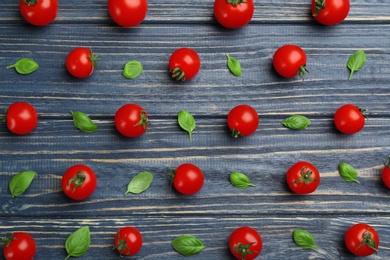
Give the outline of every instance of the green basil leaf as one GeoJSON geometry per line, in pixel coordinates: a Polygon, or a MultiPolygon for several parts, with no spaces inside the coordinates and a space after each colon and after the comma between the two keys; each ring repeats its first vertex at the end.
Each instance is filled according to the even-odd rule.
{"type": "Polygon", "coordinates": [[[134,177],[132,179],[129,183],[125,194],[131,193],[136,194],[138,194],[148,189],[153,181],[153,174],[149,172],[142,172],[140,173],[134,177]]]}
{"type": "Polygon", "coordinates": [[[302,248],[307,249],[319,249],[319,247],[315,245],[315,241],[313,236],[312,235],[312,234],[307,231],[303,230],[294,230],[293,233],[293,239],[296,244],[302,248]]]}
{"type": "Polygon", "coordinates": [[[14,64],[6,67],[7,69],[14,68],[19,74],[23,74],[23,75],[32,73],[33,72],[39,68],[39,65],[34,60],[27,58],[21,58],[14,64]]]}
{"type": "Polygon", "coordinates": [[[257,186],[250,182],[250,180],[248,176],[242,173],[238,172],[234,172],[230,174],[230,181],[233,186],[237,188],[244,189],[248,187],[249,186],[257,186]]]}
{"type": "Polygon", "coordinates": [[[129,79],[133,79],[141,75],[143,71],[143,68],[142,63],[136,60],[130,60],[125,66],[123,70],[123,75],[124,77],[129,79]]]}
{"type": "Polygon", "coordinates": [[[355,182],[359,184],[361,183],[357,180],[358,173],[354,168],[354,167],[347,163],[343,162],[338,165],[338,170],[341,177],[348,182],[355,182]]]}
{"type": "Polygon", "coordinates": [[[181,128],[189,133],[189,137],[191,141],[192,139],[192,133],[196,126],[196,123],[194,118],[193,115],[188,112],[184,110],[183,110],[178,113],[178,122],[181,128]]]}
{"type": "Polygon", "coordinates": [[[12,198],[14,198],[20,195],[26,191],[35,177],[36,176],[36,172],[32,171],[25,171],[17,174],[12,177],[9,183],[9,190],[12,196],[12,198]]]}
{"type": "Polygon", "coordinates": [[[360,70],[364,65],[366,61],[366,56],[364,51],[363,50],[359,50],[357,51],[349,57],[347,64],[347,66],[350,70],[350,73],[349,80],[351,80],[354,73],[355,72],[360,70]]]}
{"type": "Polygon", "coordinates": [[[70,258],[71,257],[77,257],[81,256],[86,253],[90,245],[90,231],[88,226],[85,226],[73,232],[67,239],[65,243],[65,248],[68,254],[68,255],[65,260],[70,258]]]}
{"type": "Polygon", "coordinates": [[[92,133],[97,131],[97,127],[95,123],[93,123],[91,119],[85,114],[82,112],[73,112],[72,110],[70,111],[73,117],[73,122],[76,127],[77,128],[84,132],[88,133],[92,133]]]}
{"type": "Polygon", "coordinates": [[[308,127],[311,123],[311,122],[307,117],[299,115],[292,115],[284,120],[282,123],[284,126],[290,129],[295,130],[302,130],[308,127]]]}
{"type": "Polygon", "coordinates": [[[230,71],[234,76],[239,77],[242,75],[242,71],[240,62],[234,58],[230,57],[229,54],[226,53],[227,61],[227,66],[230,71]]]}
{"type": "Polygon", "coordinates": [[[172,245],[173,247],[176,251],[184,256],[190,256],[201,252],[205,247],[201,241],[194,236],[190,235],[183,235],[172,240],[172,245]]]}

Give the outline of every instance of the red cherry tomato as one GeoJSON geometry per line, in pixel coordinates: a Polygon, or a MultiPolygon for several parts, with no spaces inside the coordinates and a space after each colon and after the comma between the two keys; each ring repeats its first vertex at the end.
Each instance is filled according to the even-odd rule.
{"type": "Polygon", "coordinates": [[[114,21],[116,23],[121,26],[125,27],[129,27],[136,26],[142,22],[146,16],[148,9],[148,4],[147,0],[108,0],[108,10],[109,14],[114,21]]]}
{"type": "Polygon", "coordinates": [[[182,164],[174,171],[173,176],[173,184],[176,190],[181,193],[188,195],[196,193],[202,188],[204,181],[204,177],[203,173],[200,168],[193,164],[187,163],[186,164],[182,164]]]}
{"type": "Polygon", "coordinates": [[[33,25],[38,26],[44,26],[49,24],[56,18],[58,11],[58,0],[20,0],[19,5],[19,9],[21,14],[26,21],[33,25]]]}
{"type": "Polygon", "coordinates": [[[350,8],[350,0],[312,0],[312,4],[311,8],[313,17],[320,23],[324,25],[334,25],[338,24],[344,20],[348,15],[350,8]]]}
{"type": "Polygon", "coordinates": [[[214,5],[214,15],[217,21],[223,26],[227,28],[240,28],[248,24],[251,20],[254,13],[254,4],[252,0],[233,0],[229,2],[226,0],[215,0],[214,5]]]}
{"type": "Polygon", "coordinates": [[[97,57],[99,56],[93,54],[91,50],[87,48],[79,47],[80,48],[76,48],[69,53],[66,59],[66,67],[69,73],[75,77],[78,78],[85,78],[90,76],[93,72],[96,66],[97,61],[101,59],[97,57]]]}
{"type": "Polygon", "coordinates": [[[8,129],[12,132],[16,134],[22,135],[27,134],[31,132],[36,128],[38,121],[38,115],[35,109],[31,104],[24,102],[14,102],[8,109],[6,115],[6,122],[8,129]]]}
{"type": "Polygon", "coordinates": [[[382,171],[382,180],[385,185],[389,188],[390,188],[390,157],[389,155],[389,160],[387,164],[385,166],[382,171]]]}
{"type": "Polygon", "coordinates": [[[82,200],[87,198],[93,193],[96,188],[97,184],[97,178],[93,170],[89,167],[80,163],[69,168],[64,174],[62,178],[62,189],[65,194],[69,197],[75,200],[82,200]]]}
{"type": "Polygon", "coordinates": [[[237,138],[239,136],[248,136],[254,133],[258,127],[259,123],[259,117],[255,109],[248,105],[243,104],[235,107],[230,111],[227,118],[227,122],[228,126],[231,131],[233,137],[237,138]]]}
{"type": "Polygon", "coordinates": [[[298,194],[307,194],[311,193],[315,191],[319,185],[320,181],[320,175],[318,170],[315,166],[308,162],[301,161],[294,164],[287,172],[286,176],[286,180],[288,185],[292,191],[298,194]]]}
{"type": "Polygon", "coordinates": [[[114,243],[115,247],[120,254],[122,255],[129,256],[137,254],[139,250],[140,250],[142,246],[143,240],[141,233],[136,228],[132,227],[122,227],[116,234],[114,238],[114,243]]]}
{"type": "Polygon", "coordinates": [[[126,104],[119,108],[116,113],[114,118],[114,122],[117,129],[123,136],[130,137],[137,137],[143,135],[147,130],[149,121],[148,119],[148,115],[143,108],[136,104],[126,104]]]}
{"type": "Polygon", "coordinates": [[[364,127],[365,123],[365,116],[363,113],[367,110],[363,110],[352,104],[347,104],[342,106],[335,112],[334,117],[334,123],[337,129],[341,132],[345,134],[353,134],[358,132],[364,127]]]}
{"type": "Polygon", "coordinates": [[[346,232],[344,240],[347,247],[350,252],[355,255],[360,256],[367,256],[377,252],[379,244],[379,237],[375,229],[369,225],[364,223],[359,223],[350,227],[346,232]]]}
{"type": "Polygon", "coordinates": [[[286,78],[292,78],[298,75],[300,77],[303,79],[306,73],[307,73],[306,66],[307,59],[306,54],[303,49],[298,46],[294,45],[284,45],[277,50],[274,54],[273,59],[273,65],[278,74],[286,78]]]}
{"type": "Polygon", "coordinates": [[[23,232],[15,232],[9,237],[4,238],[4,243],[3,250],[4,256],[6,260],[31,260],[35,257],[37,247],[35,241],[33,237],[27,233],[23,232]]]}
{"type": "Polygon", "coordinates": [[[171,73],[173,78],[177,80],[184,80],[182,81],[188,80],[192,78],[199,72],[201,64],[200,58],[197,53],[193,50],[189,48],[179,48],[173,52],[170,58],[169,63],[169,69],[171,73]]]}
{"type": "Polygon", "coordinates": [[[229,241],[229,248],[231,252],[235,257],[236,259],[243,260],[252,260],[256,258],[260,253],[262,249],[262,239],[259,233],[255,229],[245,226],[235,229],[230,236],[229,241]]]}

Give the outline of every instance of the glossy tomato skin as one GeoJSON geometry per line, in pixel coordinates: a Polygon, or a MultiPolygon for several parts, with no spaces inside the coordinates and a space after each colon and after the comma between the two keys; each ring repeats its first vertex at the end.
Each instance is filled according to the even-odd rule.
{"type": "Polygon", "coordinates": [[[196,51],[190,48],[179,48],[172,53],[169,62],[169,69],[171,73],[173,78],[177,80],[183,80],[181,81],[189,80],[197,75],[200,69],[201,65],[201,61],[199,56],[196,51]]]}
{"type": "Polygon", "coordinates": [[[227,122],[228,126],[231,131],[233,137],[237,138],[239,136],[248,136],[254,133],[258,127],[259,123],[259,117],[255,109],[247,104],[242,104],[235,107],[228,113],[227,122]]]}
{"type": "Polygon", "coordinates": [[[33,25],[38,26],[44,26],[49,24],[54,21],[57,15],[58,11],[58,0],[20,0],[19,5],[19,9],[21,14],[26,21],[33,25]]]}
{"type": "Polygon", "coordinates": [[[114,122],[117,129],[123,136],[130,137],[137,137],[143,135],[147,130],[149,121],[148,119],[148,115],[144,109],[140,106],[136,104],[125,104],[117,110],[114,118],[114,122]]]}
{"type": "Polygon", "coordinates": [[[320,184],[320,175],[318,169],[312,164],[308,162],[304,161],[299,161],[292,166],[287,172],[286,176],[286,180],[288,185],[293,192],[299,194],[308,194],[314,192],[320,184]]]}
{"type": "Polygon", "coordinates": [[[66,67],[69,73],[73,76],[77,78],[86,78],[90,76],[93,72],[96,66],[97,61],[101,60],[95,55],[94,55],[90,49],[82,47],[78,47],[78,48],[73,49],[68,55],[66,59],[66,67]]]}
{"type": "Polygon", "coordinates": [[[128,256],[134,255],[138,253],[142,246],[143,240],[142,234],[139,231],[139,230],[133,227],[124,227],[117,231],[117,232],[114,238],[114,245],[117,250],[121,255],[128,256]]]}
{"type": "Polygon", "coordinates": [[[6,260],[31,260],[35,257],[37,247],[34,238],[30,234],[23,232],[14,232],[10,238],[6,238],[4,243],[3,250],[4,256],[6,260]]]}
{"type": "Polygon", "coordinates": [[[278,48],[273,57],[273,65],[278,74],[283,77],[288,78],[292,78],[299,75],[302,79],[307,72],[306,67],[307,58],[306,54],[304,50],[298,46],[290,44],[278,48]]]}
{"type": "Polygon", "coordinates": [[[198,166],[189,163],[185,163],[180,165],[174,172],[173,180],[173,184],[175,188],[178,192],[182,194],[189,195],[197,193],[202,187],[204,182],[204,174],[198,166]]]}
{"type": "Polygon", "coordinates": [[[387,165],[386,164],[382,171],[382,180],[385,185],[390,189],[390,159],[389,157],[389,161],[387,165]]]}
{"type": "Polygon", "coordinates": [[[214,5],[214,15],[217,21],[224,27],[234,29],[243,27],[248,24],[251,20],[254,13],[254,5],[253,0],[244,0],[246,1],[238,0],[236,4],[230,3],[226,0],[215,0],[214,5]]]}
{"type": "Polygon", "coordinates": [[[6,115],[6,123],[9,130],[15,134],[22,135],[27,134],[31,132],[36,128],[38,121],[38,115],[35,109],[31,104],[24,102],[14,102],[8,109],[6,115]]]}
{"type": "Polygon", "coordinates": [[[362,110],[356,106],[352,104],[347,104],[342,106],[335,112],[334,117],[334,123],[337,129],[341,132],[345,134],[354,134],[360,131],[364,127],[365,123],[365,117],[363,113],[366,110],[362,110]]]}
{"type": "Polygon", "coordinates": [[[324,25],[336,25],[342,22],[348,16],[350,9],[350,0],[326,0],[324,6],[321,6],[321,0],[312,0],[312,6],[311,6],[313,17],[320,23],[324,25]],[[316,3],[318,3],[319,9],[317,12],[316,3]]]}
{"type": "Polygon", "coordinates": [[[61,184],[63,192],[70,198],[77,200],[83,200],[87,198],[95,191],[97,184],[97,179],[96,175],[93,170],[89,167],[85,165],[81,164],[77,164],[70,167],[64,174],[62,178],[62,182],[61,184]]]}
{"type": "Polygon", "coordinates": [[[359,223],[351,226],[346,232],[344,240],[347,247],[349,251],[353,254],[357,256],[367,256],[372,254],[376,252],[378,248],[379,244],[379,237],[375,229],[369,225],[364,223],[359,223]]]}
{"type": "Polygon", "coordinates": [[[262,249],[262,239],[259,233],[254,229],[250,227],[244,226],[238,228],[231,233],[229,240],[229,249],[236,259],[243,260],[243,259],[248,260],[252,260],[256,258],[260,253],[262,249]]]}
{"type": "Polygon", "coordinates": [[[147,14],[148,8],[148,4],[147,0],[108,0],[108,10],[109,14],[114,21],[114,22],[123,27],[131,27],[139,25],[145,18],[147,14]]]}

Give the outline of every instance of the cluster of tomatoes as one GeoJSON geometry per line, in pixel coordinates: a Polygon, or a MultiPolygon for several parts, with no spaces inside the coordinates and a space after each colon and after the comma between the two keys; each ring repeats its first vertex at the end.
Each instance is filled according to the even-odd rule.
{"type": "MultiPolygon", "coordinates": [[[[241,28],[250,22],[254,13],[254,5],[253,0],[214,0],[214,15],[219,24],[227,28],[241,28]]],[[[62,180],[62,190],[69,197],[76,200],[82,200],[88,198],[94,191],[97,185],[96,175],[92,169],[85,165],[79,164],[71,167],[64,174],[62,180]]],[[[306,73],[306,53],[298,46],[289,44],[281,47],[273,54],[273,65],[278,74],[286,78],[291,78],[297,76],[303,78],[306,73]]],[[[118,109],[113,120],[119,133],[127,137],[137,137],[147,132],[149,120],[147,112],[137,104],[126,104],[118,109]]],[[[120,26],[127,27],[137,26],[144,20],[147,14],[148,6],[147,0],[108,0],[108,12],[113,21],[120,26]]],[[[229,247],[232,254],[238,259],[250,260],[256,258],[260,254],[262,247],[262,239],[260,235],[255,229],[248,227],[240,227],[233,232],[229,239],[229,247]]],[[[311,163],[302,161],[295,164],[287,171],[286,178],[288,185],[293,192],[300,194],[314,193],[320,182],[319,170],[311,163]]],[[[345,242],[348,249],[354,254],[363,256],[375,253],[379,245],[379,238],[374,228],[366,224],[355,224],[348,229],[345,235],[345,242]]],[[[58,0],[20,0],[20,12],[26,21],[36,26],[46,26],[55,20],[59,8],[58,0]]],[[[31,104],[24,102],[16,102],[9,107],[5,118],[8,129],[15,134],[27,134],[34,130],[38,122],[38,115],[35,109],[31,104]]],[[[324,25],[335,25],[341,22],[347,17],[350,7],[350,0],[312,0],[311,11],[315,20],[324,25]]],[[[200,69],[201,62],[199,56],[194,50],[187,48],[181,48],[173,52],[169,61],[169,69],[174,79],[181,80],[188,80],[196,76],[200,69]]],[[[233,108],[227,116],[227,123],[233,137],[248,136],[255,132],[259,124],[259,117],[255,109],[247,105],[240,105],[233,108]]],[[[172,174],[172,184],[178,192],[189,195],[197,192],[202,188],[204,181],[204,176],[200,168],[193,164],[181,164],[172,174]]],[[[84,78],[91,75],[100,59],[87,48],[76,48],[69,53],[66,60],[66,67],[70,74],[78,78],[84,78]]],[[[11,237],[4,239],[4,254],[7,260],[18,259],[32,259],[36,252],[36,245],[34,240],[29,234],[22,232],[14,232],[11,237]]],[[[364,127],[365,119],[364,111],[352,104],[348,104],[339,108],[334,115],[334,124],[339,131],[345,134],[355,134],[364,127]]],[[[121,255],[135,255],[142,247],[142,235],[135,227],[123,227],[116,234],[114,240],[115,247],[121,255]]],[[[390,188],[390,167],[384,167],[382,175],[384,183],[390,188]]]]}

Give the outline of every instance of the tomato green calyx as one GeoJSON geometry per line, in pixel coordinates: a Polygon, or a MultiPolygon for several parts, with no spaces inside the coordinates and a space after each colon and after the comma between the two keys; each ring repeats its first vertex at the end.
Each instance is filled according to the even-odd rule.
{"type": "Polygon", "coordinates": [[[234,6],[236,6],[241,3],[247,3],[243,0],[228,0],[226,1],[234,6]]]}
{"type": "Polygon", "coordinates": [[[123,251],[128,250],[130,253],[130,249],[127,245],[126,236],[126,234],[123,240],[120,238],[120,234],[118,234],[118,243],[115,247],[114,245],[114,249],[116,249],[121,252],[125,252],[123,251]]]}
{"type": "Polygon", "coordinates": [[[149,122],[149,121],[147,117],[147,115],[145,111],[141,111],[140,113],[140,117],[141,117],[140,121],[134,125],[135,127],[138,126],[142,125],[143,128],[146,132],[149,122]]]}
{"type": "Polygon", "coordinates": [[[186,80],[185,76],[185,72],[178,67],[175,67],[175,68],[171,70],[172,76],[172,78],[176,79],[178,81],[180,80],[184,81],[186,80]]]}
{"type": "Polygon", "coordinates": [[[39,0],[23,0],[24,3],[30,6],[34,6],[35,4],[39,2],[39,0]]]}
{"type": "Polygon", "coordinates": [[[367,112],[367,109],[362,109],[358,107],[359,110],[362,114],[364,118],[364,119],[368,119],[368,114],[364,114],[367,112]]]}
{"type": "Polygon", "coordinates": [[[231,131],[231,133],[234,138],[238,138],[238,137],[242,136],[240,132],[233,128],[231,131]]]}
{"type": "Polygon", "coordinates": [[[92,51],[91,52],[88,56],[88,57],[92,63],[93,69],[96,67],[97,62],[101,60],[102,59],[98,57],[98,55],[93,54],[92,51]]]}
{"type": "Polygon", "coordinates": [[[318,15],[320,11],[324,9],[326,6],[326,0],[316,0],[315,3],[315,7],[316,11],[313,15],[314,17],[318,15]]]}
{"type": "Polygon", "coordinates": [[[307,169],[307,167],[303,167],[301,171],[301,177],[293,183],[299,183],[303,182],[307,185],[317,180],[318,179],[313,179],[311,176],[313,172],[313,171],[307,169]]]}
{"type": "Polygon", "coordinates": [[[12,235],[11,236],[5,237],[2,238],[3,242],[3,244],[5,247],[9,247],[11,242],[14,240],[18,240],[12,235]]]}
{"type": "Polygon", "coordinates": [[[74,183],[74,187],[72,192],[73,192],[77,189],[75,188],[82,186],[85,180],[86,180],[86,175],[82,172],[84,171],[79,171],[76,176],[70,179],[69,178],[68,186],[69,186],[73,183],[74,183]]]}
{"type": "Polygon", "coordinates": [[[257,242],[252,242],[245,245],[241,243],[237,243],[234,248],[234,251],[240,254],[241,254],[242,260],[245,260],[247,255],[249,254],[253,254],[255,253],[248,248],[257,242]]]}
{"type": "Polygon", "coordinates": [[[300,66],[299,71],[298,69],[297,75],[303,80],[304,80],[304,76],[307,75],[305,74],[310,72],[306,69],[306,65],[302,65],[304,66],[300,66]]]}
{"type": "Polygon", "coordinates": [[[376,244],[374,240],[373,238],[372,240],[372,234],[370,233],[368,233],[368,228],[363,234],[363,239],[361,243],[359,245],[355,250],[356,251],[361,247],[365,245],[367,245],[367,246],[375,251],[376,254],[377,252],[376,244]]]}

